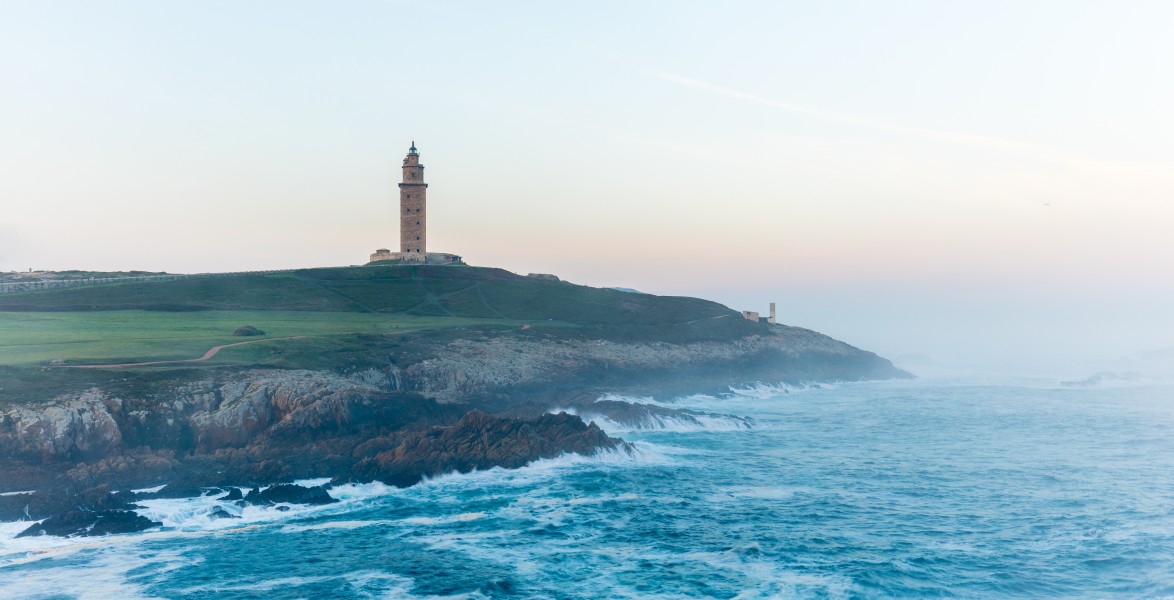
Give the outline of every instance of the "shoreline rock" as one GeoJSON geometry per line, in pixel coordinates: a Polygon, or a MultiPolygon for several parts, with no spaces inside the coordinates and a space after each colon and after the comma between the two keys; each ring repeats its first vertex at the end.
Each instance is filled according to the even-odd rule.
{"type": "Polygon", "coordinates": [[[454,472],[463,473],[495,467],[511,469],[522,467],[536,460],[554,458],[565,453],[591,455],[601,451],[627,447],[623,441],[608,436],[597,425],[585,423],[579,417],[562,413],[525,420],[490,416],[478,410],[468,412],[455,426],[414,433],[395,448],[360,461],[353,469],[350,480],[361,482],[378,481],[399,487],[410,487],[426,477],[454,472]]]}
{"type": "Polygon", "coordinates": [[[331,497],[324,486],[307,487],[291,484],[275,484],[264,489],[254,488],[240,501],[251,505],[269,505],[281,503],[319,505],[338,503],[337,499],[331,497]]]}
{"type": "MultiPolygon", "coordinates": [[[[40,521],[31,525],[15,537],[26,537],[44,535],[60,537],[91,536],[137,532],[163,525],[133,512],[142,507],[131,502],[146,500],[194,498],[224,493],[216,500],[235,503],[239,506],[268,506],[292,504],[311,505],[324,505],[340,502],[329,494],[325,486],[310,487],[285,483],[271,485],[264,489],[254,488],[244,497],[236,486],[227,491],[213,488],[209,491],[192,488],[183,483],[166,486],[155,492],[126,492],[110,493],[104,486],[76,494],[67,490],[39,491],[20,495],[26,498],[0,504],[0,521],[40,521]]],[[[208,514],[211,519],[236,519],[241,517],[220,507],[208,514]]],[[[0,499],[14,498],[6,495],[0,499]]]]}

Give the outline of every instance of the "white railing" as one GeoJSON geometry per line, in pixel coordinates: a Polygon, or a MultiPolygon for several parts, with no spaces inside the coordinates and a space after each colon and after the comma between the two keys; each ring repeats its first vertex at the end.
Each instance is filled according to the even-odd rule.
{"type": "Polygon", "coordinates": [[[281,269],[210,273],[142,275],[138,276],[112,277],[97,277],[66,279],[52,279],[6,282],[0,283],[0,293],[11,293],[96,284],[141,281],[158,281],[175,280],[196,277],[208,277],[231,276],[251,274],[267,274],[287,272],[298,270],[312,270],[318,268],[333,268],[331,267],[313,267],[305,269],[281,269]]]}
{"type": "Polygon", "coordinates": [[[144,281],[162,281],[175,280],[194,277],[203,277],[224,276],[246,274],[260,274],[280,272],[284,270],[269,270],[265,271],[253,271],[218,273],[145,275],[137,276],[111,277],[94,277],[63,279],[52,279],[17,281],[0,283],[0,293],[12,293],[99,284],[144,281]]]}
{"type": "Polygon", "coordinates": [[[21,281],[0,283],[0,293],[20,292],[105,283],[152,280],[173,280],[188,277],[187,275],[168,274],[163,275],[128,276],[124,277],[97,277],[66,279],[52,279],[21,281]]]}

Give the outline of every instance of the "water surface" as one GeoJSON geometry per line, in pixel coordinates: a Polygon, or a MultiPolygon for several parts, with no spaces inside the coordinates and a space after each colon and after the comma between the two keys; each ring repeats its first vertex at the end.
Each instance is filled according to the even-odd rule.
{"type": "Polygon", "coordinates": [[[1174,387],[1153,383],[1073,389],[1036,379],[998,384],[933,381],[870,383],[795,389],[765,387],[719,398],[696,395],[670,403],[716,414],[698,425],[661,421],[652,429],[602,425],[636,445],[636,453],[550,459],[523,469],[445,476],[402,491],[377,484],[335,488],[341,504],[279,512],[270,508],[246,508],[240,520],[209,520],[215,499],[151,501],[143,513],[166,524],[162,531],[83,540],[11,539],[25,524],[0,525],[0,596],[43,598],[603,598],[628,598],[1145,597],[1174,595],[1174,387]]]}

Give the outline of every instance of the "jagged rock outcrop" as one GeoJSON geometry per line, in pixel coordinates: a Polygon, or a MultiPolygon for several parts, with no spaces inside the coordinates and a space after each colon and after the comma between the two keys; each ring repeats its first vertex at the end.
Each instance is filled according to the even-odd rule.
{"type": "Polygon", "coordinates": [[[105,396],[100,390],[92,389],[72,398],[66,397],[58,398],[39,404],[11,407],[0,414],[0,456],[30,460],[86,460],[105,456],[122,444],[121,429],[111,414],[110,408],[118,409],[119,401],[105,396]]]}
{"type": "Polygon", "coordinates": [[[600,450],[620,447],[623,443],[608,436],[594,424],[585,424],[580,418],[564,413],[550,414],[527,420],[495,417],[473,409],[454,425],[414,434],[394,448],[362,461],[354,467],[354,478],[361,481],[377,480],[403,487],[413,485],[425,477],[452,472],[466,473],[474,470],[495,467],[516,468],[538,459],[555,457],[566,452],[590,455],[600,450]]]}
{"type": "Polygon", "coordinates": [[[58,516],[51,517],[24,530],[17,537],[48,535],[64,537],[82,537],[121,533],[132,533],[160,526],[162,523],[152,521],[131,511],[114,510],[110,511],[95,511],[77,510],[67,512],[58,516]]]}
{"type": "Polygon", "coordinates": [[[243,499],[244,503],[258,505],[265,505],[281,503],[319,505],[335,503],[339,501],[330,495],[324,486],[308,487],[289,484],[277,484],[263,490],[257,489],[251,490],[243,499]]]}
{"type": "Polygon", "coordinates": [[[194,405],[207,408],[192,413],[189,418],[194,444],[201,449],[240,447],[255,439],[260,433],[272,429],[287,432],[324,429],[337,430],[361,419],[354,413],[370,411],[375,403],[385,404],[390,400],[386,395],[389,385],[386,378],[370,372],[348,377],[325,371],[296,371],[252,370],[210,386],[194,405]]]}
{"type": "Polygon", "coordinates": [[[135,508],[135,495],[127,492],[111,493],[107,486],[98,486],[78,491],[66,489],[52,489],[0,496],[0,521],[39,520],[73,511],[101,512],[106,511],[123,511],[135,508]]]}
{"type": "MultiPolygon", "coordinates": [[[[374,410],[397,422],[422,417],[420,408],[401,394],[388,396],[389,382],[382,374],[370,372],[344,376],[327,371],[248,370],[178,386],[165,397],[116,397],[96,388],[74,395],[62,395],[41,403],[12,406],[0,410],[0,456],[36,463],[84,462],[121,455],[140,447],[185,451],[195,448],[207,450],[245,446],[264,432],[291,433],[311,430],[328,433],[346,428],[349,423],[360,422],[374,410]]],[[[127,456],[122,462],[129,468],[143,468],[143,461],[127,456]]],[[[150,455],[158,470],[170,465],[157,454],[150,455]]],[[[108,463],[109,470],[118,470],[118,464],[108,463]]]]}

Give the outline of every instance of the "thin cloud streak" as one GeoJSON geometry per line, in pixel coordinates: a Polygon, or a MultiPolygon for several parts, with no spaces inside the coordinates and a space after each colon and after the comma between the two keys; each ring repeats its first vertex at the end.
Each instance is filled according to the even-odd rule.
{"type": "Polygon", "coordinates": [[[654,73],[657,78],[683,86],[778,109],[841,123],[861,126],[906,136],[920,138],[938,142],[986,149],[1040,161],[1062,164],[1083,169],[1094,169],[1115,173],[1155,175],[1168,177],[1174,174],[1174,166],[1160,164],[1098,160],[1068,154],[1048,148],[990,136],[945,130],[904,126],[870,118],[824,110],[780,101],[669,73],[654,73]]]}

